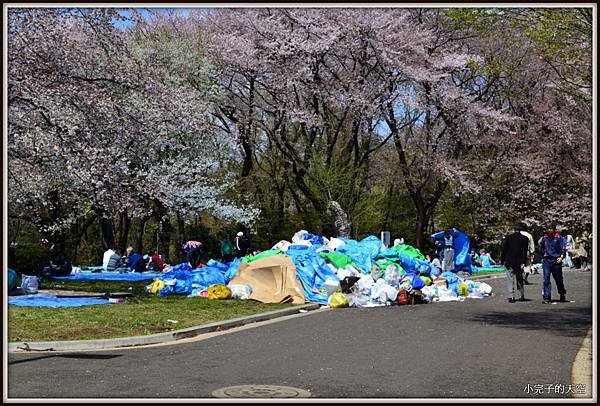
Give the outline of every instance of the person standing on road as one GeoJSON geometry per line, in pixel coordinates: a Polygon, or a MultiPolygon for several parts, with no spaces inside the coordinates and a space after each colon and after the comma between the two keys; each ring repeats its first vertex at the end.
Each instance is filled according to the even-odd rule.
{"type": "Polygon", "coordinates": [[[523,276],[523,283],[529,286],[528,277],[531,272],[531,266],[533,262],[533,258],[535,251],[535,243],[533,237],[530,233],[526,231],[527,227],[525,223],[519,222],[517,230],[528,239],[528,246],[527,259],[525,263],[523,276]]]}
{"type": "Polygon", "coordinates": [[[565,297],[566,291],[564,285],[562,267],[562,261],[564,260],[566,251],[566,240],[556,232],[556,225],[553,223],[549,223],[546,228],[545,235],[541,237],[538,243],[540,251],[542,255],[542,263],[544,283],[543,284],[543,303],[547,304],[551,302],[552,287],[550,278],[551,274],[556,283],[557,289],[560,296],[560,302],[566,302],[565,297]]]}
{"type": "Polygon", "coordinates": [[[502,246],[501,261],[507,269],[507,281],[508,303],[515,303],[515,291],[514,287],[516,279],[516,286],[520,293],[520,301],[525,301],[523,277],[523,271],[527,258],[528,248],[529,242],[528,238],[520,233],[522,227],[519,223],[515,228],[515,232],[506,236],[503,241],[502,246]]]}
{"type": "Polygon", "coordinates": [[[453,227],[446,229],[442,235],[438,237],[431,237],[441,246],[442,260],[442,271],[446,273],[448,271],[453,272],[455,268],[455,262],[454,258],[455,254],[454,241],[459,235],[453,227]]]}
{"type": "Polygon", "coordinates": [[[586,271],[590,270],[591,262],[591,247],[590,243],[589,243],[591,239],[590,235],[590,231],[587,225],[584,228],[584,229],[580,235],[576,238],[575,248],[574,250],[577,255],[577,268],[580,268],[586,271]]]}

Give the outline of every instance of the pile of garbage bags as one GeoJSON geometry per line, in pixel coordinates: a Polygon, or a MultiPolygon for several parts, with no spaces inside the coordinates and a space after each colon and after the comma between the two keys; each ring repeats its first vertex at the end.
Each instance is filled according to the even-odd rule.
{"type": "Polygon", "coordinates": [[[416,294],[422,302],[462,301],[466,298],[482,298],[492,294],[492,288],[486,283],[466,280],[451,272],[442,272],[427,261],[419,250],[407,244],[400,244],[388,249],[377,236],[369,236],[359,241],[345,238],[327,238],[312,234],[305,230],[300,230],[289,241],[281,240],[269,250],[239,258],[226,264],[210,259],[203,268],[192,269],[188,263],[179,264],[156,279],[146,287],[149,292],[162,296],[172,294],[218,298],[251,299],[253,289],[251,285],[230,283],[236,276],[240,264],[250,264],[256,261],[265,261],[270,257],[283,255],[289,257],[295,266],[296,278],[301,283],[305,301],[338,307],[371,307],[395,304],[400,293],[416,294]],[[217,291],[227,293],[213,294],[217,291]]]}

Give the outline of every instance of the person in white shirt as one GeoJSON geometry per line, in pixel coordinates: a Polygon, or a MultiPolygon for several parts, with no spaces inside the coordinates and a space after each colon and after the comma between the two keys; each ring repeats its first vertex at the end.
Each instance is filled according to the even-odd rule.
{"type": "Polygon", "coordinates": [[[108,250],[104,252],[103,257],[103,261],[102,266],[104,271],[107,271],[108,269],[108,264],[110,260],[111,256],[115,254],[115,251],[111,248],[108,249],[108,250]]]}

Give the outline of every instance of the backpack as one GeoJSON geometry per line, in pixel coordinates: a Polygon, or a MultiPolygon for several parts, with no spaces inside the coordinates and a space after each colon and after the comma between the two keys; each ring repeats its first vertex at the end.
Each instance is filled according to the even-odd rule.
{"type": "Polygon", "coordinates": [[[233,252],[233,244],[228,240],[223,240],[221,244],[221,250],[223,255],[231,255],[233,252]]]}

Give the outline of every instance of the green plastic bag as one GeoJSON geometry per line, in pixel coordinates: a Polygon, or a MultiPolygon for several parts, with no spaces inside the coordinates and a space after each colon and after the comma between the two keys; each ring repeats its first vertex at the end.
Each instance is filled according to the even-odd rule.
{"type": "Polygon", "coordinates": [[[394,250],[400,254],[403,254],[408,256],[412,258],[415,258],[423,260],[425,259],[424,255],[416,248],[411,246],[407,244],[401,244],[394,247],[394,250]]]}
{"type": "Polygon", "coordinates": [[[283,254],[283,251],[279,250],[266,250],[268,251],[263,251],[255,255],[248,255],[242,258],[242,262],[245,263],[250,263],[260,259],[276,255],[283,254]]]}
{"type": "Polygon", "coordinates": [[[352,259],[347,255],[342,253],[334,252],[321,252],[319,255],[328,262],[332,264],[339,269],[344,269],[348,265],[353,263],[352,259]]]}

